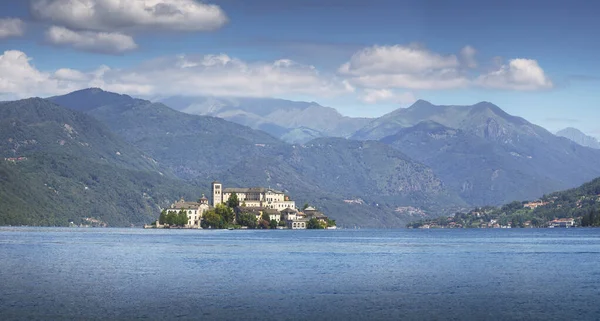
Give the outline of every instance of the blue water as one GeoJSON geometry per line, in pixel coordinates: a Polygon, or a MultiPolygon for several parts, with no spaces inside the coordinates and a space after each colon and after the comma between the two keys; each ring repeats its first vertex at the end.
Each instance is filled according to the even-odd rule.
{"type": "Polygon", "coordinates": [[[108,319],[303,320],[486,320],[600,320],[600,229],[430,230],[244,231],[103,229],[0,228],[0,320],[108,319]]]}

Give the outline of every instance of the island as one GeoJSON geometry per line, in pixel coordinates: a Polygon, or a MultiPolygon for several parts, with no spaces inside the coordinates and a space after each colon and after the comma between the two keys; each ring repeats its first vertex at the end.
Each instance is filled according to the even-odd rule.
{"type": "Polygon", "coordinates": [[[214,181],[211,186],[212,196],[210,201],[204,194],[196,201],[187,201],[183,198],[173,203],[170,207],[162,209],[158,220],[149,225],[143,226],[147,228],[203,229],[336,229],[336,223],[316,208],[306,203],[301,209],[296,207],[296,203],[285,193],[271,188],[258,187],[246,188],[224,188],[220,182],[214,181]]]}

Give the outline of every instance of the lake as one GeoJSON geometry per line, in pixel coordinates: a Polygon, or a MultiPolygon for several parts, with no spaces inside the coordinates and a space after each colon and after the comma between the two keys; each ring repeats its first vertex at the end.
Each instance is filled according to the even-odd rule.
{"type": "Polygon", "coordinates": [[[600,316],[600,229],[406,230],[310,230],[238,231],[47,228],[25,228],[1,227],[0,232],[0,320],[108,319],[301,320],[466,320],[598,320],[600,316]]]}

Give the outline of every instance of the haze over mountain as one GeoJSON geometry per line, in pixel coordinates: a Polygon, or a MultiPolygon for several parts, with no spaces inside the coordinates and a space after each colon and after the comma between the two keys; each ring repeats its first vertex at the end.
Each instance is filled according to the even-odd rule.
{"type": "MultiPolygon", "coordinates": [[[[181,196],[195,197],[208,192],[211,180],[220,180],[227,186],[269,186],[286,191],[300,204],[311,202],[330,214],[341,226],[392,227],[426,216],[435,216],[476,205],[497,205],[517,199],[532,199],[547,193],[574,186],[600,175],[600,151],[580,146],[517,117],[509,115],[493,104],[484,102],[471,106],[436,106],[421,100],[409,108],[397,110],[372,121],[353,135],[353,141],[342,138],[318,138],[303,144],[288,144],[262,131],[214,117],[194,115],[174,110],[162,104],[92,88],[45,100],[35,99],[3,103],[2,120],[5,124],[2,131],[4,157],[25,156],[34,161],[3,165],[4,178],[20,188],[17,192],[8,184],[2,184],[2,192],[13,200],[6,208],[41,206],[36,203],[25,206],[27,197],[44,184],[85,187],[99,188],[94,176],[106,183],[114,173],[119,175],[118,188],[103,192],[107,199],[100,201],[86,191],[87,199],[79,196],[70,201],[55,200],[53,204],[70,215],[84,204],[95,204],[94,214],[114,224],[146,223],[158,208],[181,196]],[[16,178],[27,173],[35,183],[22,185],[16,178]],[[36,167],[26,168],[37,159],[45,160],[36,167]],[[54,180],[43,179],[43,173],[52,173],[54,180]],[[102,215],[101,206],[113,208],[102,215]],[[123,195],[142,200],[130,202],[123,195]]],[[[65,216],[55,220],[47,219],[41,222],[64,222],[65,216]]]]}
{"type": "Polygon", "coordinates": [[[596,149],[600,149],[600,142],[594,137],[585,134],[578,129],[571,127],[569,127],[564,129],[557,132],[556,135],[567,138],[578,144],[582,146],[588,147],[596,149]]]}
{"type": "Polygon", "coordinates": [[[88,89],[61,96],[53,97],[49,100],[76,110],[82,110],[104,123],[116,133],[155,159],[182,179],[191,180],[198,186],[205,186],[207,194],[210,181],[217,179],[231,186],[261,186],[270,185],[292,193],[298,202],[314,202],[324,210],[329,211],[339,223],[351,225],[359,223],[364,226],[401,226],[416,212],[422,215],[426,212],[435,213],[454,207],[467,205],[453,192],[448,190],[431,170],[385,144],[375,142],[363,143],[330,138],[301,145],[289,145],[261,131],[213,117],[193,115],[173,110],[162,104],[138,99],[94,89],[88,89]],[[420,211],[411,211],[404,207],[417,206],[420,211]]]}
{"type": "Polygon", "coordinates": [[[368,123],[372,119],[364,118],[354,118],[343,116],[335,109],[328,107],[324,107],[315,102],[299,102],[280,99],[262,98],[228,98],[206,97],[179,97],[162,98],[160,101],[173,108],[191,114],[212,116],[221,118],[267,132],[274,136],[291,143],[303,143],[317,137],[347,137],[368,123]]]}
{"type": "Polygon", "coordinates": [[[575,186],[600,175],[600,155],[598,151],[580,146],[563,138],[557,137],[541,127],[532,124],[521,118],[509,115],[493,104],[484,102],[469,106],[436,106],[428,102],[420,100],[407,109],[400,109],[375,120],[353,135],[353,139],[378,139],[393,146],[418,161],[427,165],[470,204],[481,205],[497,205],[521,198],[534,198],[546,193],[575,186]]]}

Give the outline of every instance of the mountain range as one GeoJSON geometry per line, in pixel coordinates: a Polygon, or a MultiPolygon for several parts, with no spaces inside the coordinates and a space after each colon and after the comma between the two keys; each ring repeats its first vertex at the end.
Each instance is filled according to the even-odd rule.
{"type": "Polygon", "coordinates": [[[300,203],[310,202],[327,212],[345,213],[340,217],[335,217],[340,225],[383,226],[398,226],[407,220],[411,214],[402,208],[412,206],[433,212],[443,211],[449,208],[467,205],[453,192],[448,190],[435,174],[429,169],[386,144],[375,142],[355,142],[340,138],[321,138],[302,145],[290,145],[264,132],[211,116],[192,115],[174,110],[163,104],[105,92],[98,89],[90,89],[48,99],[52,102],[76,111],[86,113],[104,124],[120,137],[149,155],[160,165],[165,167],[180,179],[196,186],[205,186],[207,195],[211,180],[220,180],[227,186],[273,186],[288,192],[300,203]]]}
{"type": "Polygon", "coordinates": [[[372,119],[364,118],[354,118],[343,116],[334,108],[322,106],[315,102],[301,102],[268,98],[229,98],[207,97],[179,97],[162,98],[160,101],[169,106],[185,113],[217,117],[264,131],[289,143],[304,143],[312,139],[322,137],[347,137],[367,124],[372,119]]]}
{"type": "Polygon", "coordinates": [[[92,88],[46,99],[36,98],[0,104],[2,158],[26,157],[27,161],[4,161],[0,169],[0,195],[2,199],[0,224],[64,225],[69,221],[92,215],[114,226],[147,223],[158,215],[158,210],[181,196],[191,199],[209,191],[211,181],[218,180],[231,187],[268,186],[284,190],[300,204],[310,202],[338,221],[338,226],[394,227],[422,217],[443,215],[474,206],[502,204],[516,199],[533,198],[562,189],[571,188],[600,175],[600,150],[584,147],[519,118],[509,115],[493,104],[484,102],[470,106],[437,106],[423,101],[375,119],[352,119],[317,104],[270,99],[170,98],[158,103],[92,88]]]}

